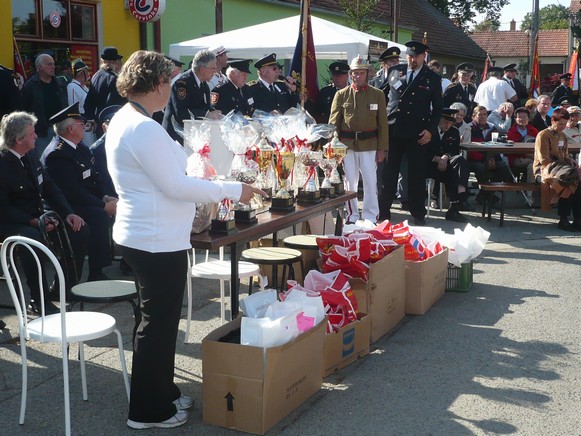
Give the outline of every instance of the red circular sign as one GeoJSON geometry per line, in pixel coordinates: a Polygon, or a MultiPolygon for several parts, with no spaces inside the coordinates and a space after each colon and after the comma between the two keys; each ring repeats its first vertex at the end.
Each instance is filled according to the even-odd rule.
{"type": "Polygon", "coordinates": [[[134,18],[141,22],[154,22],[159,20],[163,14],[165,10],[166,2],[165,0],[129,0],[129,8],[130,12],[134,18]]]}
{"type": "Polygon", "coordinates": [[[60,12],[56,11],[52,11],[49,15],[49,21],[51,25],[55,28],[58,28],[60,25],[62,20],[60,12]]]}

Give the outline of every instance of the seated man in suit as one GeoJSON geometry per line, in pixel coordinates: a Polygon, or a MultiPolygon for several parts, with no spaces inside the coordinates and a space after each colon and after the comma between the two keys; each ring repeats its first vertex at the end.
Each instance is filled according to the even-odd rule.
{"type": "Polygon", "coordinates": [[[297,85],[291,77],[286,77],[284,81],[278,79],[281,71],[282,66],[277,62],[275,52],[257,61],[254,66],[258,71],[258,80],[249,83],[250,96],[252,97],[254,110],[260,110],[266,112],[273,112],[283,114],[291,107],[296,107],[300,100],[299,94],[297,92],[297,85]]]}
{"type": "MultiPolygon", "coordinates": [[[[34,149],[37,136],[35,132],[36,116],[25,112],[13,112],[2,119],[0,126],[0,240],[16,235],[24,236],[44,243],[39,227],[39,220],[45,211],[45,204],[64,218],[67,224],[67,230],[75,256],[77,271],[79,277],[82,270],[89,236],[89,228],[79,216],[74,214],[72,209],[60,190],[41,166],[34,149]]],[[[31,311],[40,314],[40,292],[36,262],[29,250],[23,249],[19,254],[31,295],[31,311]]],[[[45,310],[46,314],[55,313],[60,310],[50,302],[47,294],[49,288],[43,276],[43,288],[45,292],[45,310]]],[[[52,231],[55,225],[51,223],[44,223],[48,231],[52,231]]]]}
{"type": "Polygon", "coordinates": [[[467,204],[467,187],[469,175],[468,165],[460,151],[460,138],[458,130],[451,127],[455,122],[455,115],[458,111],[454,109],[443,108],[438,128],[438,134],[434,136],[428,144],[426,153],[427,163],[427,177],[445,183],[448,196],[451,204],[445,216],[446,220],[464,223],[468,221],[466,217],[460,213],[460,209],[472,210],[467,204]]]}
{"type": "Polygon", "coordinates": [[[55,132],[59,136],[54,150],[46,156],[45,165],[48,173],[60,188],[73,210],[90,225],[89,266],[89,272],[88,281],[105,280],[109,278],[101,271],[103,267],[111,265],[110,229],[111,219],[115,214],[116,210],[117,199],[106,194],[103,186],[99,179],[94,167],[94,159],[88,147],[81,142],[83,136],[85,123],[78,111],[78,102],[51,117],[50,121],[55,124],[55,132]]]}
{"type": "Polygon", "coordinates": [[[253,61],[247,60],[230,61],[226,74],[228,80],[224,83],[219,85],[213,89],[211,93],[213,106],[223,114],[227,114],[231,111],[234,110],[244,115],[251,116],[251,105],[253,101],[249,93],[249,88],[246,84],[247,77],[251,72],[248,65],[253,61]]]}

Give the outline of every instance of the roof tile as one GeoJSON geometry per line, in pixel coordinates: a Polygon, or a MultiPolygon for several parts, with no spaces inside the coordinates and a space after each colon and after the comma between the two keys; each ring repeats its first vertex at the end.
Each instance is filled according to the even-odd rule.
{"type": "MultiPolygon", "coordinates": [[[[493,57],[525,57],[529,55],[529,50],[530,44],[528,35],[523,31],[497,31],[493,32],[475,32],[469,35],[483,50],[487,52],[493,57]]],[[[557,29],[553,30],[539,30],[539,57],[556,56],[568,57],[568,29],[557,29]]]]}

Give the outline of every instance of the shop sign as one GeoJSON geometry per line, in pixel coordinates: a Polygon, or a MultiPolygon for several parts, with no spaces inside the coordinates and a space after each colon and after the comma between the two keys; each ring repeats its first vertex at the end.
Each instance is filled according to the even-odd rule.
{"type": "Polygon", "coordinates": [[[165,0],[129,0],[129,8],[130,12],[134,18],[141,22],[154,22],[159,20],[163,14],[165,10],[166,2],[165,0]]]}
{"type": "Polygon", "coordinates": [[[52,27],[57,28],[59,27],[62,21],[61,15],[60,12],[55,10],[55,11],[50,12],[49,17],[49,21],[52,26],[52,27]]]}

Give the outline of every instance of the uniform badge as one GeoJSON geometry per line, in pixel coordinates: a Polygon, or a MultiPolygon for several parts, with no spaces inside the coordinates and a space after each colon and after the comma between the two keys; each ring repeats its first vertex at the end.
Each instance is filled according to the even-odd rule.
{"type": "Polygon", "coordinates": [[[178,99],[183,100],[186,98],[186,89],[184,88],[178,88],[177,91],[177,95],[178,99]]]}
{"type": "Polygon", "coordinates": [[[218,103],[219,99],[219,94],[215,92],[212,92],[211,95],[211,103],[212,105],[216,105],[218,103]]]}

